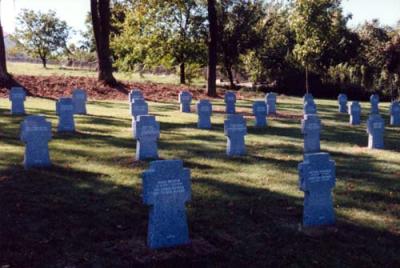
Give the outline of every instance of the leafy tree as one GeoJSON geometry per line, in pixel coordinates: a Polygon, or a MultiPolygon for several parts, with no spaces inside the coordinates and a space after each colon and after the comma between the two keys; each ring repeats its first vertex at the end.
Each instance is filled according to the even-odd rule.
{"type": "Polygon", "coordinates": [[[399,33],[395,33],[391,39],[386,45],[385,49],[386,63],[385,63],[388,73],[390,82],[392,99],[399,96],[400,90],[399,84],[400,80],[400,31],[399,33]],[[397,90],[395,90],[396,85],[397,83],[397,90]]]}
{"type": "Polygon", "coordinates": [[[18,23],[13,37],[17,44],[19,46],[30,55],[33,57],[39,57],[41,60],[44,68],[46,68],[48,58],[58,52],[67,47],[67,42],[71,29],[66,22],[59,19],[54,11],[50,11],[46,13],[38,12],[31,10],[24,9],[17,18],[18,23]]]}
{"type": "Polygon", "coordinates": [[[91,12],[93,31],[96,47],[97,56],[98,62],[98,80],[106,84],[110,85],[114,85],[117,83],[113,75],[113,70],[111,57],[110,50],[110,20],[111,16],[110,5],[110,0],[91,0],[91,12]]]}
{"type": "Polygon", "coordinates": [[[90,52],[95,52],[96,50],[96,42],[94,37],[93,30],[92,20],[91,18],[92,16],[90,12],[87,13],[85,20],[85,24],[86,30],[80,32],[80,33],[83,38],[79,43],[80,43],[80,48],[83,49],[84,49],[90,52]]]}
{"type": "Polygon", "coordinates": [[[379,20],[374,20],[361,25],[357,30],[358,34],[361,41],[361,46],[359,55],[356,63],[362,67],[362,85],[368,89],[375,88],[379,87],[379,83],[380,77],[382,70],[385,66],[386,59],[384,51],[387,43],[390,39],[390,38],[387,32],[391,30],[380,26],[379,20]]]}
{"type": "Polygon", "coordinates": [[[113,24],[116,33],[112,41],[112,45],[117,62],[117,67],[133,69],[136,64],[145,64],[146,66],[163,65],[168,67],[179,66],[180,81],[183,85],[186,81],[186,70],[187,64],[199,64],[204,63],[205,49],[205,35],[206,31],[204,23],[205,20],[203,8],[193,0],[167,0],[163,1],[135,1],[135,3],[125,3],[127,12],[122,16],[119,8],[114,11],[116,17],[113,24]]]}
{"type": "Polygon", "coordinates": [[[232,68],[240,63],[240,56],[261,46],[263,41],[263,37],[260,31],[257,31],[257,26],[262,23],[262,19],[264,18],[263,1],[259,0],[248,1],[228,0],[220,2],[219,9],[218,24],[221,35],[219,47],[223,65],[229,79],[231,87],[235,89],[235,85],[232,72],[232,68]]]}
{"type": "Polygon", "coordinates": [[[163,22],[158,25],[163,31],[163,34],[165,38],[163,43],[164,51],[171,55],[172,63],[174,65],[179,65],[180,81],[181,85],[186,83],[185,74],[185,68],[188,63],[204,63],[205,51],[205,43],[206,29],[204,23],[205,19],[202,7],[197,4],[195,0],[169,0],[166,3],[161,14],[163,18],[163,22]],[[163,26],[167,24],[167,27],[163,26]]]}
{"type": "Polygon", "coordinates": [[[309,92],[309,71],[311,70],[318,71],[319,64],[324,53],[331,42],[335,27],[333,27],[333,23],[341,2],[340,0],[295,0],[293,4],[293,9],[290,18],[290,25],[295,35],[295,39],[296,43],[293,52],[294,56],[305,69],[306,81],[306,91],[309,92]]]}
{"type": "Polygon", "coordinates": [[[261,45],[242,56],[242,59],[245,63],[245,67],[254,82],[266,82],[269,84],[277,84],[281,86],[294,76],[294,73],[298,72],[292,58],[292,51],[295,43],[293,33],[290,28],[287,20],[289,13],[289,8],[285,5],[278,3],[270,3],[265,7],[264,16],[261,22],[256,27],[257,34],[262,37],[261,45]]]}

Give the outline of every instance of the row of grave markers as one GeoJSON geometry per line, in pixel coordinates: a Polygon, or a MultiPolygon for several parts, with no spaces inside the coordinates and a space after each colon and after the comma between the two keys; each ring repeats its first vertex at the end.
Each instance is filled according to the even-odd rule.
{"type": "MultiPolygon", "coordinates": [[[[303,213],[303,227],[330,225],[335,223],[335,216],[332,197],[332,191],[336,182],[336,171],[335,162],[330,159],[329,153],[321,152],[320,147],[320,141],[321,121],[317,114],[317,107],[311,94],[306,94],[303,99],[304,105],[304,115],[301,121],[301,130],[304,136],[304,160],[298,165],[299,183],[299,189],[304,192],[303,213]]],[[[339,103],[339,112],[344,110],[339,103]]]]}
{"type": "MultiPolygon", "coordinates": [[[[30,115],[25,118],[21,125],[20,134],[21,141],[25,144],[24,163],[25,168],[40,167],[47,167],[51,165],[51,163],[48,144],[52,137],[51,130],[51,123],[47,121],[45,117],[41,115],[30,115]]],[[[63,97],[56,101],[56,113],[59,119],[58,121],[57,130],[59,133],[70,132],[75,132],[75,127],[74,114],[87,114],[86,108],[87,96],[85,91],[81,89],[75,89],[72,94],[72,98],[63,97]]],[[[15,87],[10,90],[9,98],[11,102],[11,115],[25,115],[25,107],[24,103],[26,99],[26,91],[21,87],[15,87]]]]}
{"type": "MultiPolygon", "coordinates": [[[[384,149],[384,139],[385,123],[383,118],[379,113],[379,96],[376,94],[372,94],[370,98],[371,107],[370,114],[367,120],[368,146],[369,149],[384,149]]],[[[340,113],[348,113],[350,117],[350,125],[361,125],[361,107],[358,101],[354,101],[348,104],[346,95],[340,94],[338,98],[339,110],[340,113]]],[[[400,105],[398,101],[393,101],[390,106],[390,126],[400,126],[400,105]]],[[[304,114],[309,115],[317,115],[317,110],[316,105],[312,97],[312,96],[305,95],[304,100],[304,114]]]]}
{"type": "MultiPolygon", "coordinates": [[[[143,187],[143,202],[150,206],[148,230],[148,244],[150,248],[160,248],[190,243],[186,214],[185,203],[190,201],[191,193],[190,170],[183,167],[183,160],[157,160],[151,162],[148,170],[142,173],[143,187]]],[[[316,105],[311,95],[305,95],[304,100],[304,118],[302,122],[302,131],[304,135],[304,161],[299,164],[299,188],[305,193],[304,198],[303,225],[310,226],[332,224],[335,220],[331,191],[335,184],[335,162],[331,160],[328,153],[320,152],[320,136],[321,122],[317,115],[316,105]]],[[[160,126],[154,116],[148,115],[148,105],[145,101],[141,92],[134,89],[129,95],[133,137],[137,140],[136,159],[158,159],[157,144],[160,134],[160,126]]],[[[48,142],[51,138],[51,124],[42,116],[28,116],[21,125],[21,140],[26,143],[25,160],[25,167],[50,165],[48,142]],[[34,131],[39,135],[30,135],[34,131]]],[[[224,131],[227,138],[227,156],[246,155],[244,136],[247,134],[246,122],[242,115],[237,114],[235,109],[236,97],[234,93],[228,92],[225,96],[227,118],[224,123],[224,131]]],[[[60,118],[58,131],[70,131],[74,128],[73,115],[76,111],[76,106],[73,98],[61,98],[56,105],[56,111],[60,118]]],[[[253,113],[256,118],[256,127],[266,127],[266,115],[276,113],[276,95],[272,93],[273,98],[266,97],[266,101],[255,101],[253,105],[253,113]]],[[[198,121],[198,128],[211,128],[212,105],[208,100],[201,100],[197,103],[198,121]]],[[[182,112],[190,112],[192,96],[184,92],[178,96],[182,112]]],[[[86,95],[79,100],[84,100],[81,114],[86,113],[86,95]]],[[[339,111],[344,112],[342,97],[339,95],[339,111]]],[[[25,99],[25,93],[18,90],[20,95],[15,99],[25,99]]],[[[12,109],[20,109],[21,103],[12,104],[12,109]]],[[[376,103],[372,111],[379,111],[376,103]]],[[[10,101],[14,99],[11,90],[10,101]]],[[[377,125],[372,124],[372,129],[377,125]]]]}
{"type": "MultiPolygon", "coordinates": [[[[130,103],[130,111],[132,118],[132,130],[133,138],[137,140],[136,155],[136,160],[145,160],[158,158],[157,147],[157,141],[160,136],[160,127],[154,116],[149,115],[148,105],[144,99],[142,92],[139,90],[132,90],[129,94],[128,99],[130,103]]],[[[228,156],[240,156],[246,154],[245,137],[247,134],[247,128],[246,121],[242,115],[236,113],[236,95],[232,92],[227,92],[224,99],[226,104],[225,110],[227,114],[227,118],[224,122],[224,133],[227,138],[227,146],[226,152],[228,156]]],[[[276,112],[276,93],[270,93],[266,95],[266,101],[256,101],[253,105],[253,113],[256,119],[256,127],[266,127],[267,123],[266,118],[267,114],[272,114],[276,112]]],[[[197,126],[201,129],[210,129],[211,125],[212,105],[210,101],[204,99],[198,101],[197,105],[198,121],[197,126]]],[[[180,111],[186,113],[191,113],[192,94],[188,91],[184,91],[179,94],[178,100],[180,104],[180,111]]]]}
{"type": "MultiPolygon", "coordinates": [[[[321,121],[317,114],[317,107],[311,94],[306,94],[303,99],[304,103],[304,117],[302,121],[302,132],[304,135],[304,161],[298,165],[299,177],[299,187],[304,193],[303,220],[303,226],[327,225],[335,223],[335,217],[331,192],[334,187],[336,182],[335,167],[335,162],[331,160],[329,153],[320,152],[320,141],[321,121]]],[[[375,94],[370,96],[371,109],[367,122],[368,144],[368,148],[373,149],[384,149],[384,132],[385,124],[383,119],[379,113],[379,96],[375,94]]],[[[350,125],[360,125],[361,108],[359,102],[355,101],[347,105],[347,96],[343,94],[338,95],[339,113],[348,113],[350,116],[350,125]]],[[[390,107],[390,125],[395,126],[400,126],[400,104],[395,100],[390,107]]]]}

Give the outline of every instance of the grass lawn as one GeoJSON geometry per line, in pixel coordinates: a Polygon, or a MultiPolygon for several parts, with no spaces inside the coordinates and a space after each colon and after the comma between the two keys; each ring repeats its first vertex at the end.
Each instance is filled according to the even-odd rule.
{"type": "MultiPolygon", "coordinates": [[[[196,254],[188,257],[183,249],[160,250],[154,259],[145,259],[152,254],[146,251],[148,209],[142,204],[140,174],[147,168],[148,163],[134,161],[136,142],[131,138],[129,108],[126,102],[104,101],[91,101],[88,106],[89,116],[76,116],[77,133],[73,135],[56,134],[55,102],[43,99],[27,98],[26,105],[28,114],[44,114],[52,122],[54,138],[50,143],[51,157],[54,165],[51,169],[25,171],[22,166],[24,146],[18,139],[19,127],[23,118],[9,116],[9,102],[4,98],[0,102],[0,267],[136,267],[140,264],[188,266],[191,261],[202,267],[347,267],[400,266],[400,129],[386,127],[386,151],[366,150],[367,138],[365,127],[368,104],[363,103],[363,125],[356,127],[348,126],[348,116],[338,114],[335,101],[316,100],[323,125],[321,140],[322,150],[329,152],[337,164],[337,182],[333,195],[338,224],[333,228],[309,231],[301,228],[303,194],[298,188],[297,164],[302,161],[302,140],[299,117],[281,117],[269,119],[269,128],[258,130],[253,128],[253,118],[248,119],[249,133],[246,139],[248,156],[230,159],[225,156],[226,139],[223,134],[223,113],[214,113],[213,130],[196,130],[196,114],[180,114],[177,103],[150,103],[150,110],[161,124],[161,138],[159,142],[159,154],[162,159],[182,159],[192,173],[192,201],[187,205],[191,239],[201,242],[196,254]],[[206,246],[216,249],[210,256],[203,257],[197,252],[206,251],[206,246]]],[[[301,116],[302,99],[285,97],[278,100],[278,112],[301,116]]],[[[250,111],[251,100],[238,101],[238,109],[250,111]]],[[[388,103],[381,105],[387,123],[388,103]]],[[[222,101],[213,101],[214,108],[222,109],[222,101]]]]}
{"type": "MultiPolygon", "coordinates": [[[[41,64],[31,63],[7,62],[8,71],[12,74],[17,75],[49,76],[65,76],[88,77],[97,77],[97,71],[83,70],[63,69],[58,65],[48,65],[47,69],[43,68],[41,64]]],[[[142,82],[160,83],[167,84],[179,84],[179,77],[176,75],[164,75],[144,74],[140,77],[139,73],[133,72],[129,73],[123,72],[115,72],[114,74],[117,80],[121,81],[142,82]]],[[[205,85],[205,80],[200,78],[192,80],[192,84],[196,86],[201,86],[205,85]]]]}

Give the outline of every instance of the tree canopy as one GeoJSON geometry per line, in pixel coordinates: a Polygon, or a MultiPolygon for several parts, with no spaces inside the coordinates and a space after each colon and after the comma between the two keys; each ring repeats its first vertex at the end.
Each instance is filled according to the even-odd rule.
{"type": "Polygon", "coordinates": [[[55,11],[49,11],[45,13],[38,11],[24,9],[17,18],[17,26],[13,37],[19,47],[33,57],[39,57],[41,60],[44,68],[46,68],[48,58],[66,48],[71,29],[66,22],[57,17],[55,11]]]}

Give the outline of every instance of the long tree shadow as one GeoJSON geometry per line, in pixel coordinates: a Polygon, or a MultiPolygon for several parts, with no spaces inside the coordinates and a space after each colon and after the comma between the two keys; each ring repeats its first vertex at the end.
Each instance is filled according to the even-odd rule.
{"type": "MultiPolygon", "coordinates": [[[[216,258],[207,258],[191,255],[189,260],[180,248],[152,252],[147,250],[144,244],[146,238],[147,210],[141,203],[141,191],[136,182],[129,187],[110,182],[103,174],[56,166],[52,168],[26,171],[19,167],[12,167],[2,172],[0,183],[0,210],[3,215],[0,219],[0,246],[1,252],[0,261],[16,267],[67,266],[111,266],[115,267],[140,266],[190,265],[195,262],[201,267],[219,265],[239,266],[248,265],[260,267],[298,265],[311,266],[375,266],[399,264],[398,256],[399,252],[397,245],[399,236],[391,232],[358,225],[345,218],[339,218],[335,230],[312,234],[299,228],[302,212],[302,198],[296,197],[262,188],[216,180],[212,177],[193,177],[193,199],[188,208],[191,237],[201,238],[217,249],[216,258]],[[175,258],[164,257],[171,253],[175,258]]],[[[293,161],[286,163],[282,160],[274,163],[287,169],[295,165],[293,161]]],[[[354,206],[339,195],[336,199],[341,206],[354,206]]],[[[344,163],[339,159],[339,167],[344,163]]],[[[272,161],[264,158],[259,161],[272,161]]]]}
{"type": "Polygon", "coordinates": [[[195,197],[193,201],[212,210],[195,212],[198,220],[208,225],[195,224],[196,229],[206,233],[207,239],[222,248],[226,263],[230,263],[236,266],[250,265],[256,267],[286,267],[294,264],[308,267],[333,266],[357,266],[394,265],[400,263],[397,258],[398,250],[393,248],[389,251],[381,247],[394,247],[400,237],[388,231],[382,231],[353,223],[345,218],[339,218],[336,227],[331,231],[324,231],[314,234],[300,228],[302,209],[302,199],[289,196],[263,189],[259,189],[218,181],[211,178],[197,178],[193,183],[199,187],[199,192],[205,191],[215,193],[211,195],[195,197]],[[257,254],[257,259],[245,257],[257,254]],[[214,218],[218,218],[218,222],[212,222],[214,218]],[[374,252],[372,261],[370,254],[374,252]],[[377,236],[380,240],[377,243],[377,236]]]}

